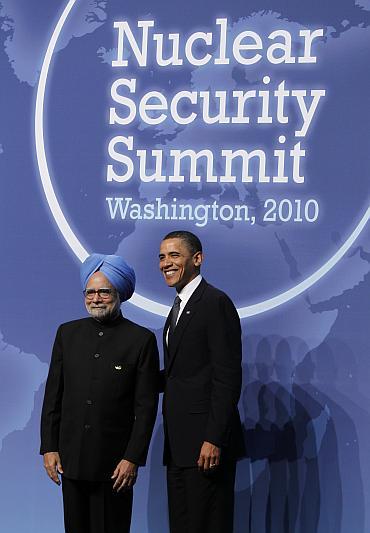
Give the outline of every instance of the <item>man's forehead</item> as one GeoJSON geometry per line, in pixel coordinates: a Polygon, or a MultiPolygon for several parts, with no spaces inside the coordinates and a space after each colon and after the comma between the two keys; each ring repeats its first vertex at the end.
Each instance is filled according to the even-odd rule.
{"type": "Polygon", "coordinates": [[[166,239],[161,242],[160,249],[162,251],[166,250],[167,251],[173,251],[180,250],[184,252],[185,251],[189,252],[189,249],[185,240],[182,239],[177,237],[172,238],[166,239]]]}
{"type": "Polygon", "coordinates": [[[88,288],[114,288],[113,286],[107,278],[102,272],[98,271],[97,271],[90,277],[86,286],[88,288]]]}

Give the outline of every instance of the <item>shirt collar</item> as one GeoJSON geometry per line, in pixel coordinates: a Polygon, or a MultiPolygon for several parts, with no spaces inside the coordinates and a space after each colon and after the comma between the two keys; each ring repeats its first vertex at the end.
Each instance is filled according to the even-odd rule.
{"type": "Polygon", "coordinates": [[[183,288],[178,295],[181,299],[181,305],[185,305],[201,282],[203,277],[199,274],[184,287],[183,288]]]}
{"type": "Polygon", "coordinates": [[[90,316],[88,317],[90,322],[95,328],[100,330],[103,329],[116,327],[116,326],[124,321],[124,318],[121,311],[119,313],[113,320],[105,322],[101,322],[90,316]]]}

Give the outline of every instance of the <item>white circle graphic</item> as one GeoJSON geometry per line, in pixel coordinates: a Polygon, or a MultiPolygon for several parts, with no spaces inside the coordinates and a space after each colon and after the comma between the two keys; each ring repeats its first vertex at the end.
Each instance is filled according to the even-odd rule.
{"type": "MultiPolygon", "coordinates": [[[[55,194],[47,162],[44,141],[44,100],[49,69],[55,48],[59,37],[66,20],[77,0],[69,0],[56,25],[47,48],[43,62],[37,89],[35,112],[35,140],[36,154],[42,186],[50,209],[54,219],[65,240],[78,259],[82,262],[88,257],[89,253],[82,245],[66,219],[55,194]]],[[[311,287],[322,278],[337,264],[350,248],[363,230],[370,216],[370,206],[364,214],[351,234],[338,250],[326,263],[305,279],[293,287],[273,297],[252,305],[239,308],[238,311],[240,318],[245,318],[260,314],[277,307],[291,300],[311,287]]],[[[129,302],[144,310],[160,316],[167,316],[171,308],[147,298],[135,292],[129,302]]]]}

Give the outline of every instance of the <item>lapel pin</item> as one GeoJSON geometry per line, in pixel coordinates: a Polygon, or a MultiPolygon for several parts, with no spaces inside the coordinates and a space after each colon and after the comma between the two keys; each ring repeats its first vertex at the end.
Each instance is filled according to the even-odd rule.
{"type": "Polygon", "coordinates": [[[185,314],[189,315],[190,314],[190,310],[189,310],[185,312],[187,313],[185,314]]]}
{"type": "Polygon", "coordinates": [[[122,366],[120,365],[115,365],[114,369],[115,368],[117,370],[122,370],[122,366]]]}

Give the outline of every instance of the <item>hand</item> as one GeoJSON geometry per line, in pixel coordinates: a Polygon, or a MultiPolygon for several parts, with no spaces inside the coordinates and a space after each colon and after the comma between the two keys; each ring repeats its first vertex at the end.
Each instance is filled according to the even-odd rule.
{"type": "Polygon", "coordinates": [[[113,490],[116,490],[118,492],[122,489],[127,488],[131,488],[135,484],[137,476],[137,465],[129,461],[125,460],[121,460],[118,464],[111,478],[115,480],[113,487],[113,490]]]}
{"type": "Polygon", "coordinates": [[[58,474],[63,474],[63,471],[59,454],[58,452],[48,452],[43,455],[44,462],[44,466],[48,475],[52,481],[54,481],[57,485],[61,484],[58,474]]]}
{"type": "Polygon", "coordinates": [[[197,463],[199,470],[203,470],[204,472],[208,472],[218,466],[220,462],[220,458],[221,452],[220,448],[211,443],[205,441],[203,443],[197,463]]]}

